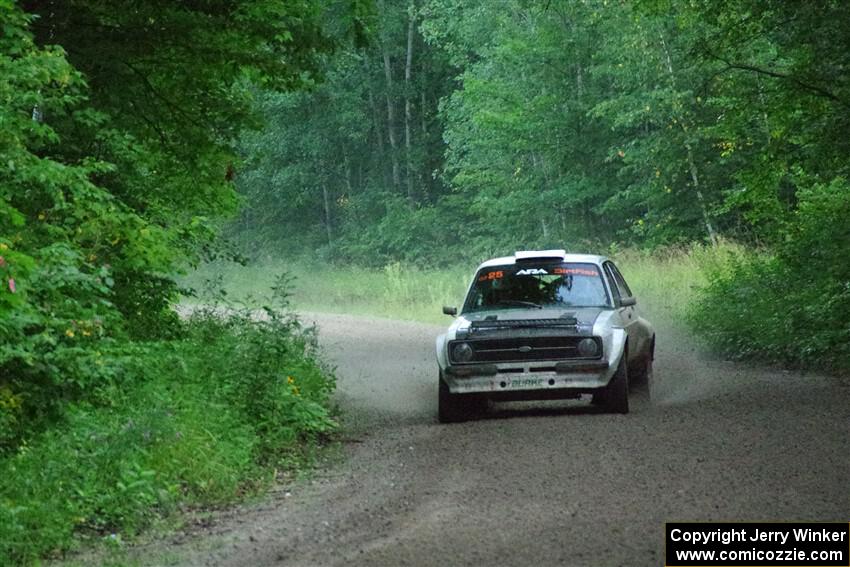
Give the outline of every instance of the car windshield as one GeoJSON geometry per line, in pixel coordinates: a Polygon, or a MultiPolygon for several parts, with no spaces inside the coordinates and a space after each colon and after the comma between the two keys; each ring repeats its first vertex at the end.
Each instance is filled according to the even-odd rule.
{"type": "Polygon", "coordinates": [[[511,265],[488,267],[479,271],[464,305],[465,312],[518,308],[522,309],[552,307],[574,308],[581,307],[609,307],[610,303],[599,268],[595,264],[583,263],[558,263],[532,264],[523,263],[516,265],[511,265]]]}

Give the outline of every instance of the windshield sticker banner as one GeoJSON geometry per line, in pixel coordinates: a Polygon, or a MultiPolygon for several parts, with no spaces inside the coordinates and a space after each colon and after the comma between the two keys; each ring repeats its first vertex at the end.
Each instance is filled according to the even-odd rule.
{"type": "Polygon", "coordinates": [[[599,274],[597,270],[590,268],[566,268],[558,267],[553,270],[553,274],[560,275],[580,275],[584,276],[597,277],[599,274]]]}
{"type": "MultiPolygon", "coordinates": [[[[560,267],[550,268],[551,272],[544,268],[524,268],[514,273],[515,276],[544,275],[567,275],[576,276],[599,277],[599,272],[592,266],[590,267],[560,267]]],[[[500,270],[498,271],[492,271],[479,275],[477,282],[483,282],[504,278],[504,271],[500,270]]]]}
{"type": "Polygon", "coordinates": [[[478,279],[479,282],[487,281],[496,279],[500,279],[504,277],[504,271],[492,271],[485,274],[480,275],[478,279]]]}

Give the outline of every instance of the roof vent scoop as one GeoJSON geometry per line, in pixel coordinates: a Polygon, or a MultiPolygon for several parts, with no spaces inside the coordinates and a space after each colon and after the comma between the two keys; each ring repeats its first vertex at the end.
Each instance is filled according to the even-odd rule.
{"type": "Polygon", "coordinates": [[[557,249],[553,250],[527,251],[516,251],[514,256],[516,261],[524,261],[546,259],[552,260],[553,259],[558,259],[563,260],[566,255],[566,251],[562,249],[557,249]]]}

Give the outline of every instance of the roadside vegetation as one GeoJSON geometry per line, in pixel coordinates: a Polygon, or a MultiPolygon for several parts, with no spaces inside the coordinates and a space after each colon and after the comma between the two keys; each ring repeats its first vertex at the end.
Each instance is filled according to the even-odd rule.
{"type": "MultiPolygon", "coordinates": [[[[222,252],[215,239],[218,222],[236,210],[238,199],[232,176],[239,159],[234,145],[242,132],[258,125],[251,95],[261,86],[269,92],[303,88],[318,79],[319,59],[335,47],[318,3],[186,3],[85,1],[39,2],[0,0],[0,565],[25,564],[59,556],[87,541],[119,541],[184,508],[229,502],[266,486],[279,474],[291,474],[309,463],[311,454],[335,427],[330,406],[334,375],[316,356],[315,338],[286,308],[286,286],[279,287],[262,319],[205,295],[199,308],[181,317],[174,307],[187,290],[179,290],[175,275],[222,252]]],[[[358,1],[340,3],[335,31],[339,38],[356,36],[358,1]]]]}
{"type": "Polygon", "coordinates": [[[850,3],[747,0],[687,3],[663,0],[558,2],[519,0],[340,0],[182,2],[81,0],[0,2],[0,563],[30,562],[60,554],[84,540],[131,535],[182,507],[230,501],[263,486],[279,471],[297,468],[334,426],[329,402],[334,377],[316,356],[314,336],[286,309],[290,291],[299,309],[336,310],[441,322],[440,305],[459,303],[473,263],[518,249],[559,248],[605,251],[618,260],[646,302],[680,320],[690,319],[699,333],[728,355],[772,360],[803,367],[850,367],[850,327],[841,315],[850,295],[850,158],[850,3]],[[207,279],[223,282],[228,298],[194,293],[207,279]],[[247,273],[228,266],[227,259],[247,258],[247,273]],[[280,272],[295,276],[295,284],[273,279],[280,272]]]}
{"type": "MultiPolygon", "coordinates": [[[[149,526],[173,519],[178,511],[233,502],[269,486],[281,474],[290,474],[312,463],[318,448],[336,428],[329,399],[334,387],[333,373],[318,360],[314,334],[278,303],[258,312],[206,300],[203,307],[188,313],[178,338],[139,345],[117,344],[94,353],[109,374],[85,385],[85,392],[62,404],[61,419],[37,433],[26,435],[14,450],[7,450],[0,464],[0,564],[27,563],[86,543],[118,548],[149,526]]],[[[14,416],[16,406],[3,408],[14,416]]]]}
{"type": "Polygon", "coordinates": [[[738,358],[775,361],[797,368],[812,368],[839,371],[850,371],[850,326],[844,312],[850,298],[850,263],[845,260],[850,238],[850,192],[843,179],[825,186],[819,186],[801,194],[792,220],[784,226],[775,245],[765,250],[738,249],[705,266],[706,284],[689,319],[708,341],[722,351],[738,358]]]}

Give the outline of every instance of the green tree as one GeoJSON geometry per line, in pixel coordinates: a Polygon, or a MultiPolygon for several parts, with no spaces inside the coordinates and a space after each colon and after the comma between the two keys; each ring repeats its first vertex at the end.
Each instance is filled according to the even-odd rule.
{"type": "MultiPolygon", "coordinates": [[[[425,43],[419,30],[422,17],[421,7],[414,2],[384,2],[372,21],[375,39],[368,47],[350,43],[323,60],[321,69],[326,81],[305,93],[261,94],[259,99],[267,129],[243,140],[242,151],[248,162],[238,181],[247,205],[234,229],[287,251],[318,250],[323,258],[355,257],[373,262],[383,262],[405,248],[398,243],[415,239],[415,226],[423,228],[425,218],[439,219],[430,208],[446,191],[436,174],[442,167],[442,133],[438,119],[438,102],[449,89],[451,74],[442,51],[425,43]],[[407,206],[397,206],[401,198],[407,206]],[[395,232],[400,227],[406,236],[395,232]]],[[[439,235],[436,225],[430,232],[439,235]]]]}
{"type": "MultiPolygon", "coordinates": [[[[0,261],[0,417],[4,422],[4,446],[18,438],[26,424],[37,426],[67,401],[122,373],[107,353],[128,338],[161,339],[180,330],[172,304],[178,295],[173,275],[210,251],[217,219],[235,210],[237,201],[232,178],[239,165],[234,145],[244,129],[259,126],[250,100],[257,85],[267,89],[293,89],[316,82],[320,54],[331,51],[336,41],[325,31],[321,6],[314,2],[225,1],[198,3],[53,1],[16,2],[4,0],[0,3],[0,261]]],[[[366,3],[352,1],[335,4],[340,35],[362,32],[366,3]]]]}

